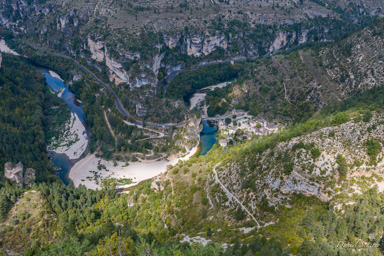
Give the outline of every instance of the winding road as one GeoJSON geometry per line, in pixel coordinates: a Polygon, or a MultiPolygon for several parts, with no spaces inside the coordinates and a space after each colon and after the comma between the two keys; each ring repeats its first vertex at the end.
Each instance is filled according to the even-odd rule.
{"type": "MultiPolygon", "coordinates": [[[[115,100],[115,104],[120,113],[127,118],[131,117],[128,112],[123,106],[123,105],[115,93],[107,84],[102,81],[91,71],[76,60],[73,58],[59,53],[53,52],[49,49],[43,48],[27,42],[28,45],[37,50],[49,52],[51,55],[69,60],[70,60],[79,67],[85,72],[92,76],[93,79],[102,86],[110,92],[113,96],[115,100]]],[[[186,125],[187,121],[183,121],[183,122],[173,124],[171,123],[163,124],[159,124],[151,123],[149,122],[145,124],[146,127],[161,128],[170,128],[174,126],[176,127],[180,127],[186,125]]],[[[133,123],[137,125],[143,126],[143,123],[142,123],[138,121],[134,121],[133,123]]]]}
{"type": "MultiPolygon", "coordinates": [[[[123,105],[114,91],[105,83],[100,79],[91,71],[87,68],[81,64],[75,59],[69,56],[51,51],[52,50],[39,46],[37,46],[28,42],[24,42],[33,48],[40,51],[47,52],[54,56],[66,59],[71,61],[85,72],[87,73],[98,83],[111,93],[114,98],[116,107],[123,116],[127,119],[131,117],[129,113],[123,106],[123,105]]],[[[163,85],[165,85],[163,89],[163,95],[165,95],[167,87],[174,78],[176,76],[181,73],[188,71],[195,70],[202,67],[216,64],[232,62],[233,61],[242,61],[247,59],[243,56],[239,56],[234,58],[225,60],[214,61],[208,62],[203,62],[194,67],[187,68],[174,71],[161,80],[157,85],[157,89],[160,90],[163,85]]],[[[145,123],[145,127],[159,128],[163,128],[180,127],[186,125],[188,121],[184,121],[179,123],[174,123],[158,124],[149,122],[145,123]]],[[[135,120],[132,124],[140,126],[144,126],[142,122],[135,120]]],[[[220,118],[202,118],[212,120],[219,119],[223,119],[219,117],[220,118]]]]}
{"type": "Polygon", "coordinates": [[[234,199],[238,202],[238,204],[242,207],[244,211],[246,211],[249,216],[254,220],[257,225],[257,228],[260,229],[260,227],[261,227],[259,223],[249,210],[241,203],[239,199],[234,196],[223,184],[219,179],[218,176],[216,169],[216,167],[222,162],[220,162],[214,166],[213,171],[215,175],[215,179],[220,185],[224,191],[228,194],[234,199]]]}

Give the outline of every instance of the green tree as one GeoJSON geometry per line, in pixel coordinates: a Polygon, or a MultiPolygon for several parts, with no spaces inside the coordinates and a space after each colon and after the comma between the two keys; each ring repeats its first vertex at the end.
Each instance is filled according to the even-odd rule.
{"type": "Polygon", "coordinates": [[[292,163],[288,163],[284,165],[284,172],[287,176],[288,175],[292,173],[294,164],[292,163]]]}
{"type": "Polygon", "coordinates": [[[239,221],[244,219],[246,217],[246,213],[242,210],[240,206],[239,206],[235,212],[235,219],[239,221]]]}
{"type": "Polygon", "coordinates": [[[337,169],[339,173],[340,177],[344,178],[345,177],[346,177],[348,170],[348,166],[346,161],[344,157],[340,154],[338,154],[336,159],[336,163],[338,163],[338,165],[339,165],[337,169]]]}
{"type": "Polygon", "coordinates": [[[1,193],[0,196],[0,222],[3,222],[5,220],[7,212],[8,212],[8,201],[6,195],[3,193],[1,193]]]}
{"type": "Polygon", "coordinates": [[[113,256],[116,255],[123,256],[134,255],[135,253],[134,248],[134,244],[131,238],[120,237],[117,233],[113,233],[110,237],[105,237],[99,244],[96,250],[92,250],[89,254],[91,256],[104,256],[109,255],[113,256]]]}
{"type": "Polygon", "coordinates": [[[318,158],[321,154],[321,151],[317,148],[312,148],[311,151],[312,155],[314,158],[318,158]]]}
{"type": "Polygon", "coordinates": [[[367,152],[367,153],[370,157],[370,164],[372,165],[376,164],[377,159],[377,155],[381,152],[382,147],[380,142],[376,139],[370,139],[366,142],[367,152]]]}
{"type": "Polygon", "coordinates": [[[338,124],[342,124],[349,121],[349,117],[347,113],[343,112],[339,113],[338,113],[333,121],[333,124],[340,125],[338,124]]]}
{"type": "Polygon", "coordinates": [[[366,122],[370,122],[370,121],[373,116],[372,112],[371,111],[367,111],[364,115],[363,117],[363,121],[366,122]]]}
{"type": "Polygon", "coordinates": [[[77,256],[82,256],[87,250],[89,245],[89,241],[85,240],[82,244],[76,239],[68,237],[65,237],[64,239],[47,247],[43,249],[40,255],[45,256],[49,256],[53,255],[62,256],[70,255],[77,256]]]}

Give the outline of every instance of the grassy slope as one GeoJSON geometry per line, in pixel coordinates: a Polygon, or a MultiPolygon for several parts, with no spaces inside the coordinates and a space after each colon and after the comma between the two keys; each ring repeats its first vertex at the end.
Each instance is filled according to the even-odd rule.
{"type": "Polygon", "coordinates": [[[321,47],[320,45],[301,49],[250,62],[242,72],[230,96],[239,102],[238,107],[248,109],[254,114],[261,114],[271,118],[302,120],[306,120],[321,107],[342,101],[351,96],[378,85],[384,82],[382,78],[383,68],[380,64],[382,47],[384,43],[383,34],[383,21],[379,21],[371,26],[355,33],[349,37],[341,41],[321,47]]]}

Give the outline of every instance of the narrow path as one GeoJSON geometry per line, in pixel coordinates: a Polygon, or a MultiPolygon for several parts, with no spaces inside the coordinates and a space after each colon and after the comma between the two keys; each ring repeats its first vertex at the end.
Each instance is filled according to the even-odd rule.
{"type": "Polygon", "coordinates": [[[287,101],[287,102],[291,104],[291,102],[289,100],[287,93],[286,85],[285,82],[283,82],[285,94],[285,98],[287,101]]]}
{"type": "Polygon", "coordinates": [[[114,138],[115,140],[115,144],[116,142],[116,137],[112,128],[110,124],[105,110],[104,111],[104,116],[105,120],[107,123],[107,125],[111,134],[114,138]]]}
{"type": "Polygon", "coordinates": [[[211,199],[209,187],[209,184],[211,180],[211,178],[209,175],[206,183],[206,184],[204,188],[204,190],[206,193],[206,195],[210,204],[211,208],[215,209],[214,205],[211,199]]]}
{"type": "Polygon", "coordinates": [[[129,122],[125,120],[122,121],[128,125],[132,126],[136,126],[142,129],[143,129],[159,134],[159,136],[157,137],[153,137],[156,138],[161,138],[166,137],[165,133],[163,133],[163,132],[152,129],[145,127],[144,127],[141,125],[136,124],[131,122],[129,122]]]}
{"type": "Polygon", "coordinates": [[[220,162],[214,166],[213,171],[214,172],[216,181],[219,183],[223,190],[227,193],[238,202],[243,209],[243,210],[247,212],[250,217],[256,222],[258,229],[261,227],[259,223],[256,219],[246,207],[241,203],[239,199],[238,199],[224,186],[220,180],[219,181],[218,175],[216,171],[216,167],[220,164],[222,163],[220,162]]]}
{"type": "Polygon", "coordinates": [[[172,192],[172,196],[174,196],[174,187],[172,178],[169,178],[169,175],[170,171],[167,171],[166,176],[167,179],[170,180],[172,192]]]}

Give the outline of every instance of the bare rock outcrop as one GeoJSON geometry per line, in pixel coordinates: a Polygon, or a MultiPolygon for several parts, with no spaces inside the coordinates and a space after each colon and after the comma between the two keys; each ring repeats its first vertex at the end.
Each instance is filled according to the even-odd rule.
{"type": "Polygon", "coordinates": [[[7,162],[5,165],[5,170],[4,177],[10,180],[15,182],[22,187],[23,185],[23,165],[20,161],[18,164],[14,165],[10,162],[7,162]]]}
{"type": "Polygon", "coordinates": [[[32,187],[32,184],[35,182],[36,178],[36,172],[35,170],[31,168],[27,168],[25,173],[24,176],[24,185],[26,185],[30,187],[32,187]]]}
{"type": "Polygon", "coordinates": [[[224,35],[210,36],[212,35],[192,35],[184,38],[185,42],[184,47],[184,51],[187,55],[191,56],[192,55],[196,57],[204,55],[207,55],[214,51],[216,47],[226,49],[228,44],[226,39],[224,35]]]}
{"type": "MultiPolygon", "coordinates": [[[[383,156],[384,126],[383,113],[373,113],[373,116],[369,122],[364,122],[358,118],[336,126],[325,127],[317,131],[292,138],[287,141],[281,141],[271,150],[267,150],[260,154],[250,154],[239,160],[230,161],[218,169],[219,179],[223,182],[230,192],[238,198],[251,209],[255,210],[257,205],[263,205],[263,198],[272,207],[278,208],[282,205],[289,206],[294,194],[302,194],[306,196],[314,196],[324,202],[343,202],[344,198],[363,193],[374,186],[378,186],[379,192],[384,190],[383,174],[384,166],[383,156]],[[373,163],[368,151],[367,141],[375,140],[379,143],[377,155],[377,162],[373,163]],[[343,157],[347,166],[345,177],[341,176],[339,159],[343,157]]],[[[238,204],[225,194],[223,201],[221,197],[215,198],[216,202],[229,206],[234,206],[238,204]]]]}
{"type": "Polygon", "coordinates": [[[94,42],[89,36],[88,39],[88,43],[89,49],[92,54],[91,58],[99,62],[105,61],[104,60],[105,55],[104,52],[104,42],[100,41],[94,42]]]}
{"type": "Polygon", "coordinates": [[[20,161],[18,164],[14,165],[10,162],[5,163],[5,170],[4,177],[9,180],[14,182],[20,186],[21,188],[24,185],[31,187],[34,182],[35,182],[36,176],[36,172],[35,170],[31,168],[27,168],[24,174],[23,173],[23,165],[20,161]]]}

